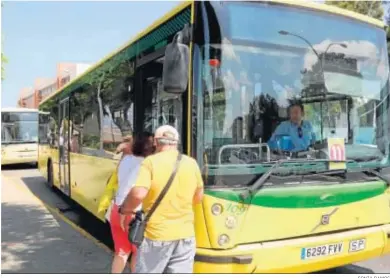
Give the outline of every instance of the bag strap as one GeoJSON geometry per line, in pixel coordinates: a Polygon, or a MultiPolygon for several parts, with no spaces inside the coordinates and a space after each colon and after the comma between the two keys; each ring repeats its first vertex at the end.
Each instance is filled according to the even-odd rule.
{"type": "Polygon", "coordinates": [[[150,218],[166,194],[172,183],[176,175],[178,168],[180,162],[182,158],[182,154],[180,153],[179,153],[172,173],[168,181],[156,200],[153,205],[149,212],[145,218],[144,222],[148,222],[150,218]]]}

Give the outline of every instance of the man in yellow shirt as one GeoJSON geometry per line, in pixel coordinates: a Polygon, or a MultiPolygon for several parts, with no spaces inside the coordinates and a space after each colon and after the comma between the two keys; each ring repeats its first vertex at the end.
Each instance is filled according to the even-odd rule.
{"type": "MultiPolygon", "coordinates": [[[[192,273],[196,247],[195,238],[193,205],[201,202],[203,195],[203,182],[199,167],[193,158],[183,155],[175,177],[168,191],[147,223],[145,234],[145,238],[137,252],[135,273],[192,273]]],[[[163,189],[171,175],[178,156],[179,135],[176,129],[171,126],[167,125],[159,127],[156,131],[154,139],[157,153],[148,157],[142,162],[136,182],[119,211],[123,214],[131,214],[141,202],[146,215],[163,189]]]]}

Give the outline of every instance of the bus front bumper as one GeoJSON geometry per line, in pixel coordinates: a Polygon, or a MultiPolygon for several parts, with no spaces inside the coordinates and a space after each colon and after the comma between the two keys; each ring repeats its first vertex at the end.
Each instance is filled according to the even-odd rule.
{"type": "Polygon", "coordinates": [[[390,252],[390,225],[383,225],[374,227],[357,229],[352,231],[342,232],[332,234],[263,243],[256,243],[240,245],[233,249],[225,250],[221,250],[197,248],[195,259],[194,272],[197,273],[306,273],[329,269],[377,257],[390,252]],[[307,257],[308,249],[313,250],[321,250],[319,255],[311,257],[307,257]]]}
{"type": "Polygon", "coordinates": [[[31,152],[23,154],[7,155],[3,155],[1,161],[1,165],[21,164],[22,163],[36,163],[38,159],[38,157],[37,152],[31,152]]]}

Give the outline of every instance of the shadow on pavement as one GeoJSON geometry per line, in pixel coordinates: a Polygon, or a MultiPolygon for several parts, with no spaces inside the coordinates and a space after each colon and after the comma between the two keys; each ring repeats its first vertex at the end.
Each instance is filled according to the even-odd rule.
{"type": "Polygon", "coordinates": [[[85,238],[81,237],[84,241],[79,244],[75,239],[66,223],[54,219],[45,210],[37,206],[2,202],[2,223],[1,227],[2,235],[2,273],[107,273],[109,267],[108,254],[105,254],[106,258],[102,260],[102,251],[97,246],[90,243],[85,243],[85,238]]]}
{"type": "Polygon", "coordinates": [[[52,221],[45,219],[41,209],[37,209],[35,206],[15,205],[8,203],[2,203],[1,207],[2,211],[2,223],[1,227],[2,235],[2,273],[34,273],[47,272],[47,264],[51,264],[50,260],[50,254],[45,253],[43,249],[55,251],[58,242],[62,240],[56,236],[54,231],[57,229],[52,221]],[[30,223],[26,223],[22,220],[27,217],[35,220],[30,223]],[[46,260],[42,259],[46,256],[46,260]]]}
{"type": "Polygon", "coordinates": [[[65,195],[59,190],[56,188],[50,188],[47,184],[45,179],[41,176],[26,176],[21,178],[22,181],[31,192],[34,195],[44,203],[52,207],[61,209],[68,207],[72,205],[72,200],[65,195]]]}
{"type": "Polygon", "coordinates": [[[37,169],[37,165],[36,165],[33,163],[25,163],[23,164],[19,164],[3,165],[1,166],[1,170],[4,171],[13,171],[20,170],[33,169],[37,169]]]}
{"type": "Polygon", "coordinates": [[[101,221],[92,214],[64,194],[56,188],[52,189],[48,187],[43,177],[35,176],[33,177],[25,177],[21,179],[27,187],[32,193],[46,204],[54,208],[58,208],[64,216],[81,228],[89,233],[94,237],[113,250],[113,243],[110,228],[108,224],[101,221]]]}

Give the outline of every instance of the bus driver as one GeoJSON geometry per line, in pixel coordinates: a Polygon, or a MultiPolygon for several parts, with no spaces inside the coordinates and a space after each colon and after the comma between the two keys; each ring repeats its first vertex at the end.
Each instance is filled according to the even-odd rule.
{"type": "Polygon", "coordinates": [[[302,104],[298,103],[292,103],[288,108],[289,120],[283,122],[277,127],[269,141],[268,144],[272,146],[278,146],[277,141],[278,137],[283,136],[289,136],[291,140],[293,146],[290,151],[296,152],[301,151],[305,151],[316,141],[315,136],[312,125],[309,121],[303,120],[304,114],[304,108],[302,104]]]}

